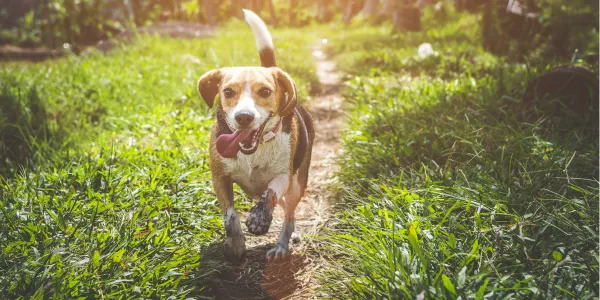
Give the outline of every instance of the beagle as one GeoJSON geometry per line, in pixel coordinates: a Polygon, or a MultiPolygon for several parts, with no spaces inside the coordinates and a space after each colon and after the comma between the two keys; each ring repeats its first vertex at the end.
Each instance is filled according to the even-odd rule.
{"type": "Polygon", "coordinates": [[[233,184],[237,184],[251,197],[260,201],[251,209],[246,225],[250,234],[261,235],[267,233],[271,223],[273,210],[278,203],[284,210],[283,226],[276,244],[266,255],[269,261],[283,259],[289,255],[288,243],[294,230],[294,211],[306,189],[313,141],[315,134],[311,115],[298,103],[295,83],[287,73],[276,67],[275,54],[271,35],[263,21],[251,11],[244,10],[245,19],[254,33],[262,67],[230,67],[211,70],[200,77],[197,87],[202,99],[212,108],[215,96],[219,95],[210,141],[210,165],[213,187],[223,213],[226,233],[224,248],[227,258],[239,260],[245,254],[245,238],[242,231],[239,217],[234,209],[233,184]]]}

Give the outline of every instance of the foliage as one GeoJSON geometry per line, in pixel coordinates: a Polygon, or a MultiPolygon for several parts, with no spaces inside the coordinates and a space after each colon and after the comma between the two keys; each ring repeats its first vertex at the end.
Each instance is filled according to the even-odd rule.
{"type": "Polygon", "coordinates": [[[435,298],[593,298],[598,296],[598,111],[588,111],[582,116],[564,106],[561,114],[553,114],[551,98],[531,108],[521,103],[521,97],[527,81],[557,63],[538,56],[528,65],[510,63],[483,50],[476,37],[478,33],[477,18],[458,16],[447,24],[431,26],[420,33],[406,33],[389,37],[389,26],[362,28],[331,38],[330,53],[340,53],[337,64],[356,75],[349,80],[345,99],[349,105],[348,127],[343,137],[344,155],[339,157],[342,201],[338,203],[337,224],[326,236],[330,243],[326,248],[339,268],[329,270],[323,277],[324,291],[334,298],[370,299],[435,298]],[[428,41],[439,54],[422,59],[417,56],[417,45],[428,41]]]}
{"type": "MultiPolygon", "coordinates": [[[[276,24],[285,26],[308,25],[318,18],[318,1],[301,1],[293,5],[288,1],[274,1],[273,17],[266,1],[164,0],[49,0],[47,1],[29,1],[17,2],[0,8],[0,19],[4,18],[0,32],[0,44],[12,44],[24,47],[43,46],[54,48],[63,46],[65,42],[78,52],[79,48],[93,44],[99,40],[113,37],[126,31],[135,31],[135,26],[147,26],[159,21],[178,20],[208,24],[212,19],[219,24],[223,24],[236,17],[242,18],[241,8],[253,9],[268,21],[274,20],[276,24]],[[212,3],[212,12],[204,3],[212,3]]],[[[334,3],[328,3],[330,15],[335,10],[334,3]]]]}
{"type": "MultiPolygon", "coordinates": [[[[211,247],[220,248],[224,233],[219,208],[210,186],[207,151],[211,114],[197,94],[196,81],[202,73],[218,66],[259,65],[258,56],[250,29],[239,21],[225,26],[213,39],[183,40],[143,37],[131,45],[124,45],[107,55],[71,56],[64,59],[37,64],[5,63],[0,70],[2,98],[0,103],[2,136],[9,131],[24,140],[29,156],[6,163],[7,156],[2,156],[2,175],[0,179],[0,274],[0,298],[166,298],[172,296],[179,298],[204,291],[207,278],[223,262],[206,260],[201,255],[211,247]],[[44,134],[31,134],[39,122],[43,124],[44,134]],[[39,106],[44,113],[36,116],[33,108],[39,106]],[[14,133],[13,128],[23,129],[14,133]]],[[[273,32],[281,62],[280,66],[296,79],[301,97],[306,98],[308,87],[315,76],[309,64],[311,37],[285,30],[273,32]]],[[[22,151],[0,139],[1,150],[22,151]]],[[[235,204],[244,206],[244,200],[235,204]]]]}
{"type": "Polygon", "coordinates": [[[598,49],[598,44],[595,40],[598,34],[598,3],[584,0],[572,1],[543,0],[525,1],[518,1],[525,6],[522,15],[506,12],[506,1],[494,0],[483,7],[483,27],[482,36],[484,47],[496,54],[507,55],[515,59],[519,59],[527,55],[533,50],[542,51],[538,54],[548,58],[555,57],[563,59],[575,56],[581,57],[597,63],[598,49]]]}

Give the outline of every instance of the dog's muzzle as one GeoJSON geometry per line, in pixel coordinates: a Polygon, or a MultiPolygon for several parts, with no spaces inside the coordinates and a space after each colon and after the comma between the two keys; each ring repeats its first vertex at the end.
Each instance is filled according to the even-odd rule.
{"type": "Polygon", "coordinates": [[[260,138],[269,119],[267,119],[258,129],[254,130],[245,129],[236,131],[230,134],[221,134],[217,139],[216,144],[216,148],[220,155],[226,158],[232,158],[236,156],[239,151],[247,155],[254,153],[258,147],[260,138]]]}

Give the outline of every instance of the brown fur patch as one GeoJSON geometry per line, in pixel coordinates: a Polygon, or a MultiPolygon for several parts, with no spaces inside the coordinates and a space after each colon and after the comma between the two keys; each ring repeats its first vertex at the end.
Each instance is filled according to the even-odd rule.
{"type": "Polygon", "coordinates": [[[268,68],[256,67],[250,68],[227,68],[221,69],[223,76],[219,87],[219,91],[222,107],[225,112],[228,112],[235,107],[246,90],[250,84],[251,96],[257,105],[271,113],[275,113],[279,107],[279,97],[277,97],[280,91],[275,79],[268,68]],[[229,88],[234,92],[234,96],[230,98],[225,97],[224,90],[229,88]],[[267,98],[259,93],[264,88],[268,89],[272,92],[267,98]]]}

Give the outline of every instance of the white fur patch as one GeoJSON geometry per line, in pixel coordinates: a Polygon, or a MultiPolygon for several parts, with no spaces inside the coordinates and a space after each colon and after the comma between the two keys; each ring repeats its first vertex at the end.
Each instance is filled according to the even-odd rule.
{"type": "Polygon", "coordinates": [[[256,40],[257,47],[259,51],[267,48],[274,49],[271,35],[266,25],[258,15],[253,12],[249,10],[243,9],[244,15],[245,15],[245,19],[251,28],[255,36],[256,40]]]}
{"type": "Polygon", "coordinates": [[[233,181],[241,187],[252,197],[258,197],[266,190],[270,182],[277,176],[281,174],[289,174],[291,150],[290,142],[290,134],[282,131],[278,131],[274,139],[268,143],[260,144],[256,152],[250,155],[246,155],[240,152],[237,155],[237,159],[221,158],[224,166],[225,173],[230,175],[233,181]]]}
{"type": "Polygon", "coordinates": [[[291,198],[298,198],[300,195],[301,189],[300,191],[300,186],[298,177],[298,173],[297,172],[293,175],[292,179],[291,184],[288,189],[286,195],[286,199],[291,198]]]}
{"type": "Polygon", "coordinates": [[[228,224],[231,220],[236,218],[237,215],[235,210],[233,207],[229,207],[227,211],[225,212],[224,216],[224,220],[225,226],[228,226],[228,224]]]}
{"type": "MultiPolygon", "coordinates": [[[[254,116],[254,120],[250,127],[254,130],[258,129],[266,119],[269,115],[265,109],[256,104],[252,96],[251,86],[250,82],[247,77],[247,81],[244,89],[237,104],[228,114],[229,124],[238,124],[235,120],[235,116],[238,112],[243,111],[248,111],[254,116]]],[[[238,126],[235,127],[238,128],[238,126]]]]}
{"type": "Polygon", "coordinates": [[[277,175],[268,185],[268,189],[269,188],[275,192],[277,200],[278,199],[279,200],[288,189],[289,183],[289,175],[287,174],[279,174],[281,175],[277,175]]]}

